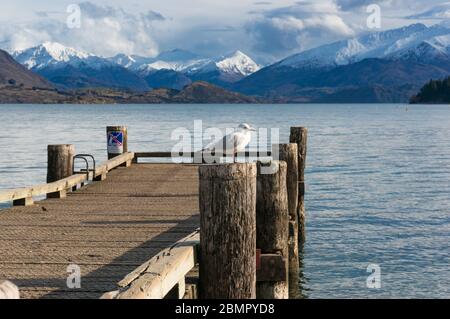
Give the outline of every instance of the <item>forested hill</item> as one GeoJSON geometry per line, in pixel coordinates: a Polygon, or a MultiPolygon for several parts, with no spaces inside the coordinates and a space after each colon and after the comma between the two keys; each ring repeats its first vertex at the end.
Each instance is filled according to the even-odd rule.
{"type": "Polygon", "coordinates": [[[432,80],[425,85],[416,96],[412,97],[410,102],[416,104],[420,103],[431,104],[445,104],[450,103],[450,76],[443,80],[432,80]]]}

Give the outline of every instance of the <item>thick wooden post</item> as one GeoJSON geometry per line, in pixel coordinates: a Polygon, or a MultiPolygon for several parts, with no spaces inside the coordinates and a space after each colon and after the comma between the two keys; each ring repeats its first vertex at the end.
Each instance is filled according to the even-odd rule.
{"type": "Polygon", "coordinates": [[[124,153],[128,152],[128,142],[127,127],[123,126],[109,126],[106,128],[107,136],[107,145],[108,159],[115,157],[124,153]]]}
{"type": "Polygon", "coordinates": [[[288,198],[289,216],[289,239],[288,243],[289,251],[289,298],[293,299],[298,296],[299,286],[299,258],[298,235],[298,219],[297,214],[298,192],[298,148],[296,143],[273,145],[272,149],[278,152],[279,160],[287,162],[287,174],[286,178],[288,198]]]}
{"type": "Polygon", "coordinates": [[[307,146],[307,129],[303,127],[291,127],[290,132],[290,143],[296,143],[298,147],[298,203],[297,210],[299,230],[299,239],[303,241],[305,238],[305,206],[304,202],[305,188],[304,174],[306,162],[307,146]]]}
{"type": "Polygon", "coordinates": [[[201,249],[200,253],[199,296],[204,299],[251,299],[256,297],[256,165],[252,163],[234,163],[232,164],[222,164],[204,165],[199,167],[199,197],[201,225],[200,234],[201,249]]]}
{"type": "MultiPolygon", "coordinates": [[[[283,161],[272,161],[270,165],[276,168],[274,174],[264,174],[262,167],[268,165],[260,162],[257,163],[258,172],[257,179],[257,199],[256,210],[257,232],[256,238],[257,244],[257,248],[261,250],[261,254],[278,254],[282,256],[287,267],[288,253],[288,236],[289,214],[286,180],[287,164],[283,161]]],[[[284,269],[285,277],[283,281],[276,281],[272,282],[260,281],[257,282],[257,298],[270,299],[288,299],[288,286],[287,269],[284,269]]]]}
{"type": "MultiPolygon", "coordinates": [[[[75,153],[75,149],[73,145],[67,144],[60,145],[48,145],[47,152],[48,150],[47,173],[47,183],[54,182],[68,177],[72,175],[73,158],[75,153]]],[[[64,198],[66,195],[66,190],[62,190],[57,192],[47,194],[47,198],[64,198]]]]}

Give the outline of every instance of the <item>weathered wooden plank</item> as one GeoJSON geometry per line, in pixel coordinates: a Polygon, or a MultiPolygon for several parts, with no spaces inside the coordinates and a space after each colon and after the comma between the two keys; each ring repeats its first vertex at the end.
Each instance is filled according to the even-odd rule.
{"type": "MultiPolygon", "coordinates": [[[[198,230],[179,241],[171,247],[162,251],[148,261],[137,268],[117,284],[121,288],[119,293],[114,297],[118,299],[162,299],[171,291],[173,287],[183,281],[184,283],[184,277],[195,265],[197,261],[196,247],[199,245],[200,235],[198,230]]],[[[107,292],[105,298],[112,294],[107,292]]],[[[185,290],[181,286],[180,290],[185,290]]]]}
{"type": "MultiPolygon", "coordinates": [[[[87,174],[76,174],[54,182],[33,186],[34,187],[15,189],[0,193],[0,202],[13,201],[45,195],[52,193],[61,192],[72,188],[72,187],[85,182],[88,180],[87,174]]],[[[123,164],[130,161],[135,157],[133,152],[123,154],[108,161],[96,168],[95,176],[102,175],[123,164]]],[[[89,177],[92,178],[92,173],[89,177]]]]}

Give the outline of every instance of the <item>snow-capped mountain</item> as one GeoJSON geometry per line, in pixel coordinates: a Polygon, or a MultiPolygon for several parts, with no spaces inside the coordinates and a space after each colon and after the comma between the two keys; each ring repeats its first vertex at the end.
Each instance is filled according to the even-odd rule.
{"type": "Polygon", "coordinates": [[[408,56],[407,51],[410,55],[412,50],[419,54],[424,48],[424,46],[442,42],[443,37],[450,35],[450,29],[442,25],[436,25],[428,27],[423,24],[413,24],[413,25],[386,31],[370,33],[359,37],[337,42],[302,52],[287,58],[278,64],[280,66],[287,66],[296,68],[307,67],[332,67],[354,63],[369,58],[394,59],[408,56]]]}
{"type": "Polygon", "coordinates": [[[447,35],[437,36],[430,39],[419,42],[412,46],[407,47],[403,49],[396,51],[392,54],[387,57],[395,60],[409,60],[421,62],[426,63],[434,63],[432,64],[440,63],[440,61],[445,60],[450,61],[450,34],[447,35]]]}
{"type": "Polygon", "coordinates": [[[144,57],[136,55],[130,55],[120,54],[107,59],[110,61],[135,71],[145,76],[152,72],[159,70],[165,70],[182,71],[192,65],[199,63],[203,63],[206,59],[194,53],[185,50],[175,49],[174,50],[162,52],[157,57],[144,57]]]}
{"type": "Polygon", "coordinates": [[[187,51],[177,49],[172,51],[164,52],[153,59],[148,59],[146,63],[139,64],[134,56],[130,59],[121,59],[121,64],[138,71],[141,75],[146,76],[161,70],[169,70],[179,72],[189,76],[198,76],[202,74],[209,74],[213,72],[219,73],[230,82],[234,82],[259,70],[260,66],[249,57],[240,51],[237,51],[229,55],[223,56],[216,58],[206,58],[187,51]]]}
{"type": "Polygon", "coordinates": [[[98,86],[113,83],[113,87],[122,87],[142,90],[149,87],[166,87],[180,89],[194,81],[201,80],[221,85],[238,81],[261,68],[249,57],[238,50],[232,54],[215,58],[207,58],[188,51],[179,49],[163,52],[155,57],[146,57],[135,55],[118,54],[114,57],[106,58],[102,57],[53,42],[46,42],[40,45],[21,51],[13,52],[14,59],[28,68],[42,75],[57,84],[69,87],[82,87],[92,85],[98,86]],[[123,76],[131,82],[127,84],[120,80],[123,76]]]}
{"type": "Polygon", "coordinates": [[[230,56],[225,56],[220,60],[216,62],[217,68],[226,73],[231,73],[240,74],[244,76],[247,76],[254,73],[258,71],[261,67],[248,56],[240,51],[236,51],[235,53],[230,56]]]}
{"type": "Polygon", "coordinates": [[[366,34],[350,39],[333,43],[299,53],[262,69],[231,86],[232,89],[245,94],[266,95],[282,100],[289,100],[324,102],[408,102],[411,95],[431,79],[440,79],[450,75],[450,26],[443,23],[431,26],[416,24],[396,29],[366,34]]]}
{"type": "Polygon", "coordinates": [[[136,70],[140,67],[145,64],[151,63],[155,59],[136,55],[128,55],[124,54],[120,53],[122,54],[117,54],[116,56],[108,58],[109,61],[113,63],[117,64],[131,70],[136,70]]]}
{"type": "Polygon", "coordinates": [[[221,56],[217,58],[206,60],[201,63],[192,65],[184,71],[188,76],[194,80],[198,80],[207,81],[216,84],[226,86],[227,84],[234,83],[258,71],[261,67],[248,56],[240,51],[236,51],[228,55],[221,56]]]}
{"type": "Polygon", "coordinates": [[[108,64],[108,61],[89,53],[62,45],[62,44],[54,42],[44,42],[46,43],[21,51],[17,51],[13,53],[13,57],[20,63],[30,69],[41,69],[52,66],[65,65],[69,64],[74,66],[85,63],[98,67],[99,65],[108,64]]]}
{"type": "Polygon", "coordinates": [[[170,70],[185,73],[192,69],[200,68],[210,63],[210,59],[198,59],[200,60],[177,61],[173,61],[157,60],[150,63],[144,64],[138,68],[139,72],[146,75],[155,71],[162,70],[170,70]]]}
{"type": "Polygon", "coordinates": [[[46,42],[42,44],[22,51],[13,52],[13,56],[16,61],[44,77],[56,85],[68,88],[97,87],[101,87],[122,88],[136,90],[147,90],[148,86],[145,81],[134,73],[122,66],[102,57],[53,42],[46,42]]]}

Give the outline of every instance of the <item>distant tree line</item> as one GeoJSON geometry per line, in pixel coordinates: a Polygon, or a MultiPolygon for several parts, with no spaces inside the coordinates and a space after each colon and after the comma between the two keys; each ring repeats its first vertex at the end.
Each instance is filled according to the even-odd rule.
{"type": "Polygon", "coordinates": [[[430,80],[426,85],[422,87],[419,93],[415,96],[411,98],[411,103],[450,103],[450,76],[443,80],[430,80]]]}

